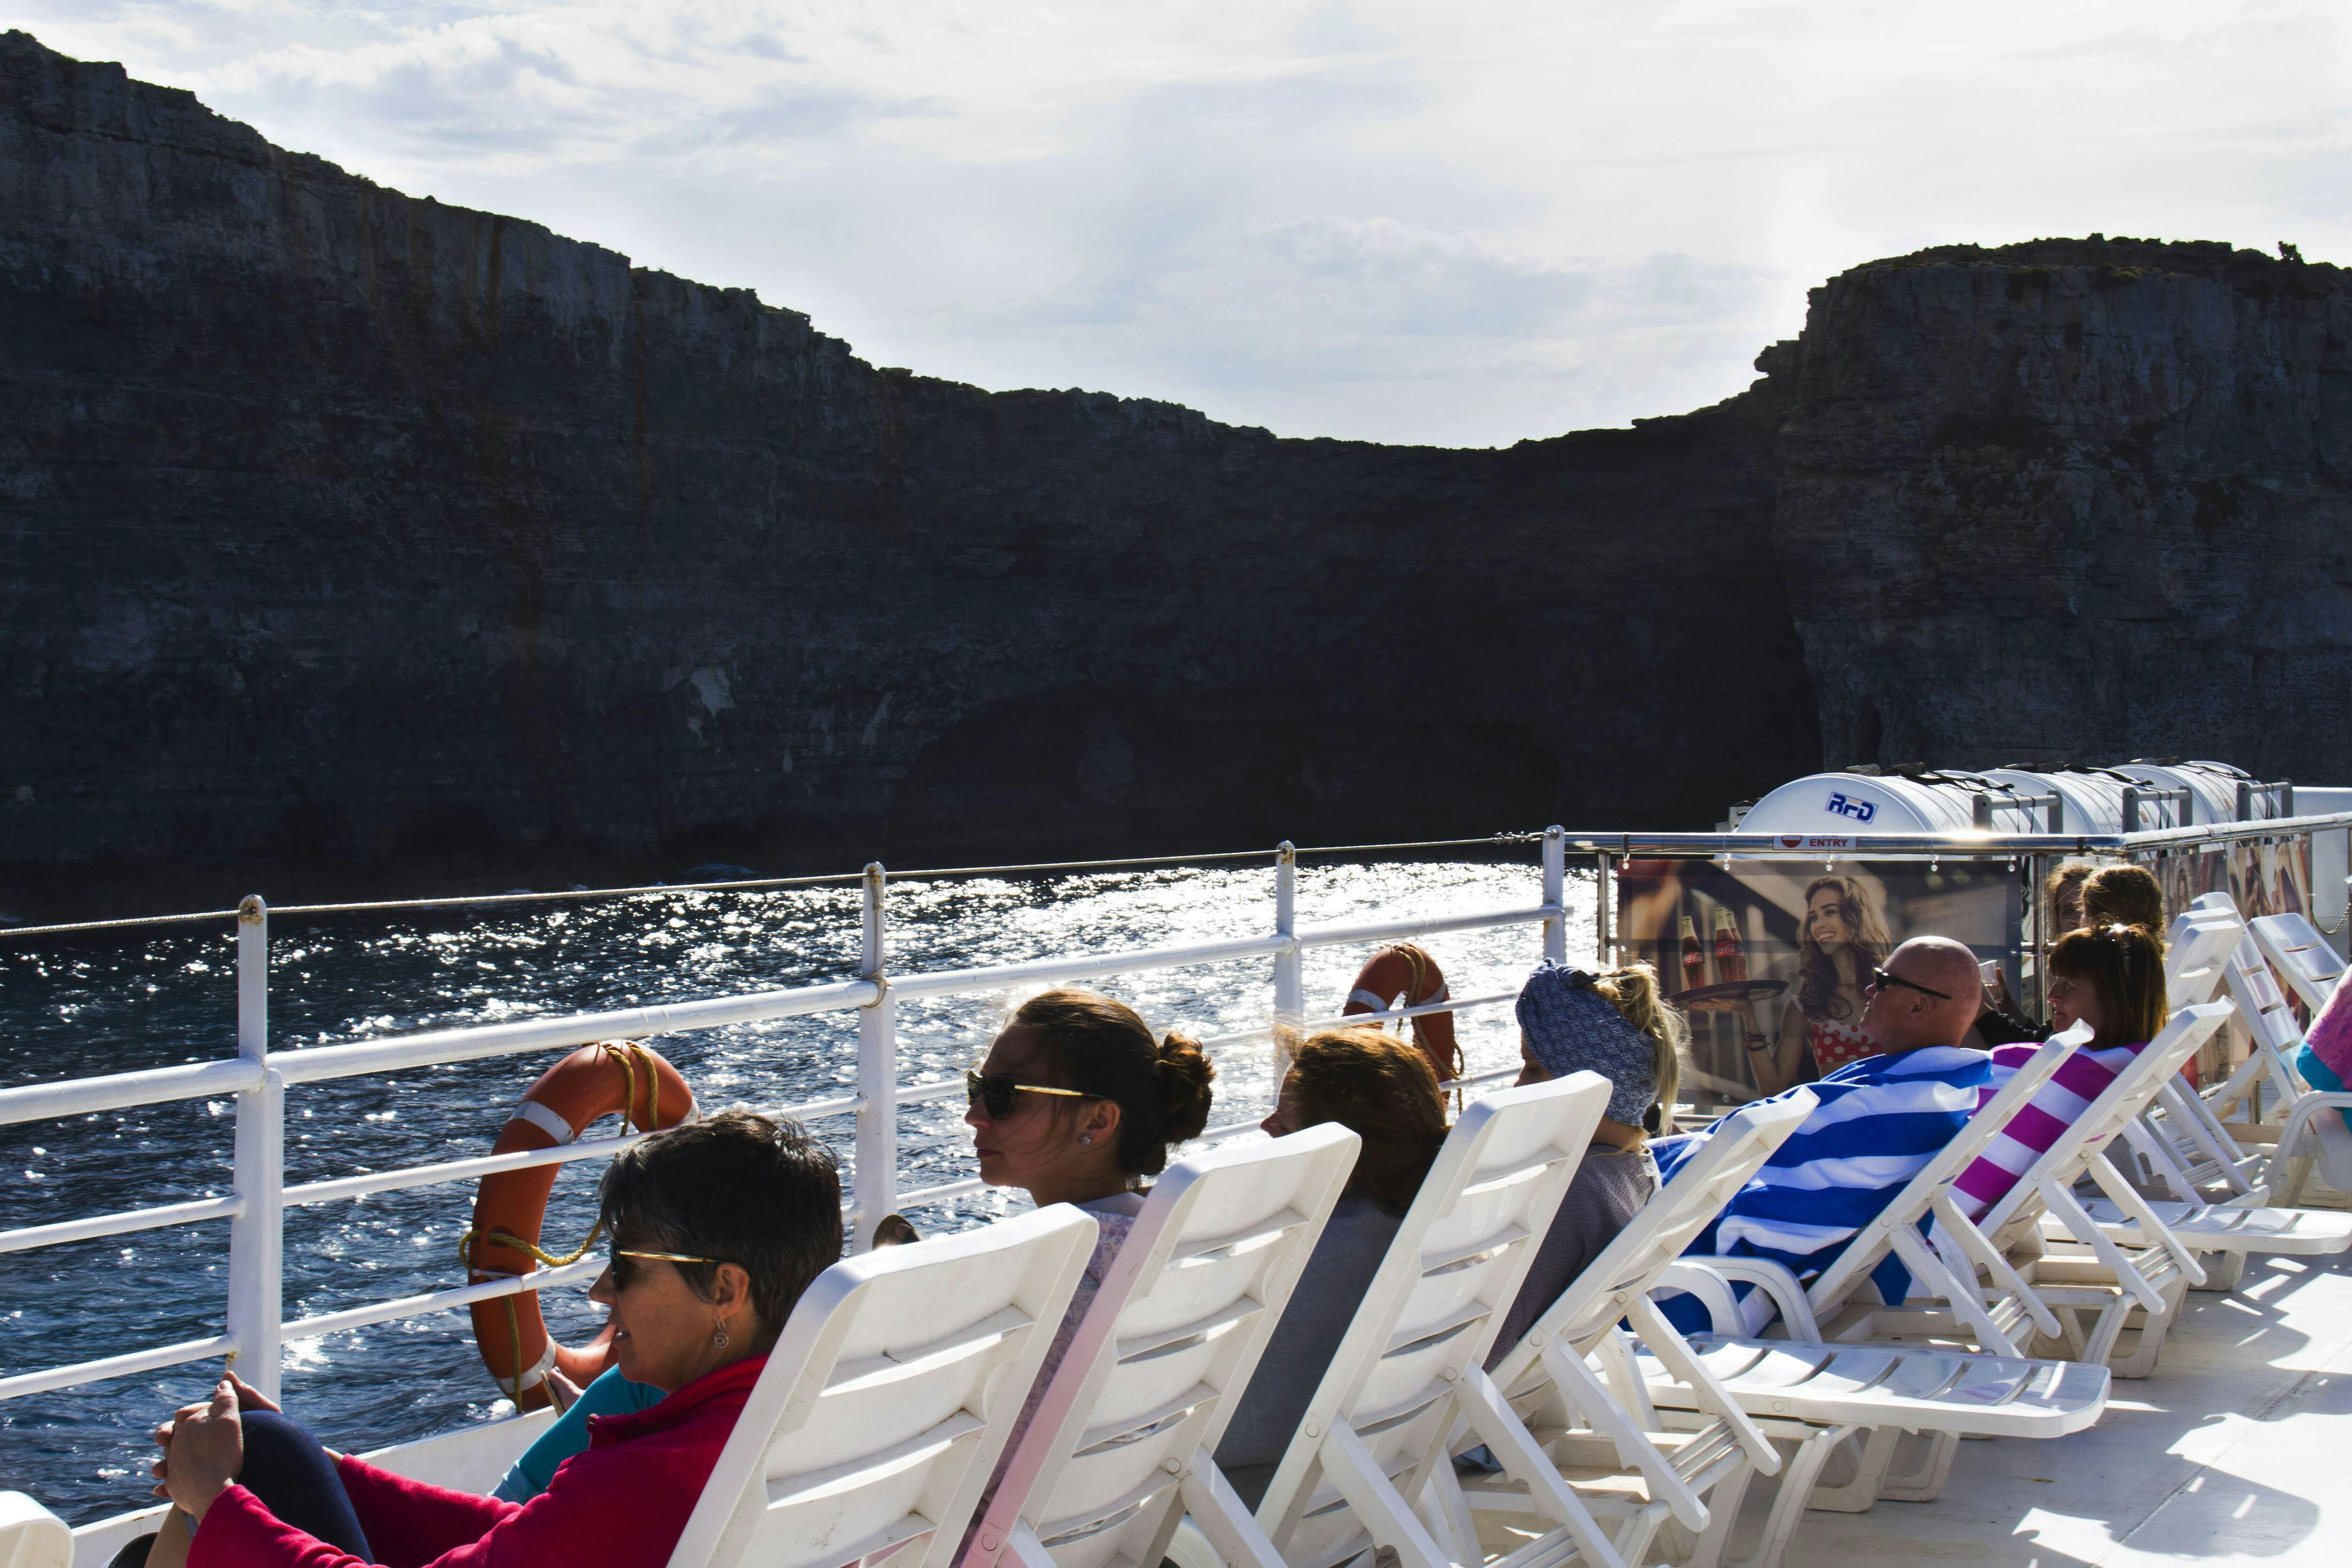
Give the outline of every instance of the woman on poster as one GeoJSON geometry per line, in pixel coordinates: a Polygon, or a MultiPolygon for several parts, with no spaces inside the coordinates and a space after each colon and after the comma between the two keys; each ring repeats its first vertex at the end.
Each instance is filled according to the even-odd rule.
{"type": "Polygon", "coordinates": [[[1759,1089],[1768,1096],[1878,1053],[1858,1026],[1867,1000],[1864,989],[1893,947],[1867,887],[1858,879],[1832,875],[1815,879],[1807,888],[1791,1004],[1782,1008],[1778,1038],[1769,1046],[1750,1042],[1759,1089]]]}

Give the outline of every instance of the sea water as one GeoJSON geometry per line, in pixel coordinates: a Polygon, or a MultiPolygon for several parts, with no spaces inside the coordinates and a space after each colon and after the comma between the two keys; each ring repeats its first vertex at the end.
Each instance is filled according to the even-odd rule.
{"type": "MultiPolygon", "coordinates": [[[[278,1052],[392,1035],[855,978],[861,936],[857,888],[664,892],[568,903],[271,918],[269,1047],[278,1052]]],[[[235,935],[226,922],[75,937],[0,938],[0,1086],[215,1059],[235,1054],[235,935]]],[[[900,882],[889,892],[889,968],[900,973],[1265,934],[1275,923],[1269,866],[900,882]]],[[[0,1376],[217,1334],[224,1331],[228,1222],[219,1221],[0,1255],[0,1376]]],[[[228,1192],[235,1103],[226,1097],[0,1128],[0,1229],[219,1195],[228,1192]]],[[[362,1452],[508,1413],[460,1308],[285,1346],[284,1403],[331,1447],[362,1452]]],[[[556,1053],[538,1053],[292,1087],[286,1103],[288,1184],[487,1153],[514,1103],[556,1053]]],[[[25,1490],[77,1524],[146,1504],[152,1424],[207,1391],[217,1361],[0,1402],[0,1489],[25,1490]]],[[[463,1284],[457,1249],[475,1193],[468,1181],[286,1211],[284,1307],[289,1321],[463,1284]]],[[[706,1110],[739,1102],[772,1110],[855,1091],[857,1015],[855,1010],[658,1038],[706,1110]]],[[[1296,894],[1300,925],[1447,916],[1538,903],[1539,874],[1524,848],[1506,861],[1302,864],[1296,894]]],[[[1205,1037],[1264,1027],[1271,1014],[1270,959],[1106,977],[1090,984],[1136,1005],[1151,1025],[1205,1037]]],[[[898,1004],[899,1083],[929,1083],[977,1064],[998,1021],[1034,987],[898,1004]]],[[[1513,990],[1540,955],[1539,926],[1529,924],[1428,940],[1457,998],[1513,990]]],[[[975,1174],[960,1096],[899,1112],[900,1192],[975,1174]]],[[[1213,1125],[1257,1121],[1271,1106],[1271,1047],[1263,1040],[1218,1049],[1213,1125]]],[[[587,1232],[601,1160],[562,1166],[541,1243],[566,1251],[587,1232]]],[[[1367,948],[1311,949],[1303,959],[1307,1015],[1338,1014],[1367,948]]],[[[1517,1060],[1508,1005],[1462,1013],[1456,1028],[1474,1073],[1517,1060]]],[[[979,1225],[1027,1205],[1022,1196],[991,1190],[909,1212],[925,1234],[979,1225]]],[[[582,1286],[541,1297],[550,1330],[565,1343],[587,1341],[603,1317],[582,1286]]],[[[1593,952],[1591,882],[1571,873],[1568,944],[1571,958],[1593,952]]],[[[852,1117],[814,1121],[841,1158],[848,1191],[852,1117]]]]}

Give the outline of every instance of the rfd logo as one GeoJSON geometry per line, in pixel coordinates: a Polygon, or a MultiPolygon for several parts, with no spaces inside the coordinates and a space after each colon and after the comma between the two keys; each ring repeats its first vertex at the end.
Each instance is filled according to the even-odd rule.
{"type": "Polygon", "coordinates": [[[1849,817],[1859,823],[1868,824],[1874,816],[1876,807],[1874,802],[1851,798],[1843,792],[1832,794],[1825,808],[1831,813],[1849,817]]]}

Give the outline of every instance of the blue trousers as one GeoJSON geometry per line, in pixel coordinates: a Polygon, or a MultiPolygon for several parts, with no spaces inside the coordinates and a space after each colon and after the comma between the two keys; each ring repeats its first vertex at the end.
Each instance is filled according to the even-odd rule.
{"type": "MultiPolygon", "coordinates": [[[[331,1458],[305,1427],[280,1413],[253,1410],[241,1415],[245,1457],[236,1479],[261,1500],[277,1519],[364,1561],[373,1561],[372,1550],[331,1458]]],[[[145,1563],[152,1535],[130,1543],[115,1558],[116,1568],[136,1568],[145,1563]]]]}

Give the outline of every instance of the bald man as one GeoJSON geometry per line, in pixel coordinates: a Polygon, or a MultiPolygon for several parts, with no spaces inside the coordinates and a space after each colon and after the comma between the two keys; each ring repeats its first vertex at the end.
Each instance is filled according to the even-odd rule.
{"type": "MultiPolygon", "coordinates": [[[[1790,1094],[1811,1091],[1820,1102],[1813,1112],[1685,1251],[1692,1256],[1720,1254],[1772,1258],[1809,1281],[1834,1262],[1844,1247],[1954,1136],[1978,1107],[1979,1090],[1991,1080],[1990,1054],[1960,1046],[1975,1019],[1982,994],[1976,956],[1965,943],[1925,935],[1904,942],[1871,977],[1860,1027],[1882,1053],[1855,1061],[1790,1094]]],[[[1671,1181],[1708,1134],[1659,1140],[1654,1146],[1663,1180],[1671,1181]]],[[[1884,1301],[1899,1304],[1908,1292],[1909,1272],[1892,1255],[1871,1274],[1884,1301]]],[[[1668,1302],[1668,1315],[1692,1330],[1706,1326],[1694,1301],[1685,1296],[1668,1302]]]]}
{"type": "Polygon", "coordinates": [[[1859,1028],[1885,1054],[1903,1054],[1930,1046],[1959,1047],[1977,1018],[1983,989],[1976,955],[1968,945],[1941,936],[1920,936],[1901,944],[1866,984],[1867,1002],[1859,1028]]]}

